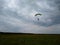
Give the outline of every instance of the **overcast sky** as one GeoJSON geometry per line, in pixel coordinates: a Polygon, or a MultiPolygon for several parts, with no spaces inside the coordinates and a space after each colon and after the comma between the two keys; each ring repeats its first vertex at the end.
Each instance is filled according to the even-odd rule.
{"type": "Polygon", "coordinates": [[[60,0],[0,0],[0,31],[3,32],[16,32],[29,33],[37,33],[42,34],[40,33],[49,34],[60,34],[60,0]],[[33,16],[38,13],[41,13],[43,15],[36,17],[38,16],[33,16]],[[39,18],[39,21],[36,19],[39,18]]]}

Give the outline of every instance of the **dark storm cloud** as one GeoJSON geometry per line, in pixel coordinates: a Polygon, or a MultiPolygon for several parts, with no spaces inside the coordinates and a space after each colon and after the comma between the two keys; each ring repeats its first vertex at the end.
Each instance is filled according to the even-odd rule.
{"type": "Polygon", "coordinates": [[[53,11],[53,13],[52,13],[53,17],[51,16],[52,21],[53,20],[53,22],[52,25],[55,25],[55,24],[60,24],[60,0],[53,0],[53,1],[51,0],[51,2],[49,2],[49,4],[51,7],[54,7],[55,11],[53,11]],[[51,2],[53,2],[51,3],[51,2]]]}

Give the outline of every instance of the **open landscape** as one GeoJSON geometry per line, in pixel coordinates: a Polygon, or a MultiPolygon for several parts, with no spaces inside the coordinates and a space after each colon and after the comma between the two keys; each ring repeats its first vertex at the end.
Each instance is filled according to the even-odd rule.
{"type": "Polygon", "coordinates": [[[29,34],[25,33],[0,33],[0,45],[60,45],[60,34],[33,34],[27,33],[29,34]]]}
{"type": "Polygon", "coordinates": [[[60,0],[0,0],[0,45],[60,45],[60,0]]]}

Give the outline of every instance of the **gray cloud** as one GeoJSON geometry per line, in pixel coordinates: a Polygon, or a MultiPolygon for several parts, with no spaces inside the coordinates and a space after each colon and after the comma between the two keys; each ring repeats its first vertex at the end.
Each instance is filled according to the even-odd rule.
{"type": "MultiPolygon", "coordinates": [[[[47,22],[41,21],[36,24],[40,25],[38,24],[45,26],[49,26],[53,25],[58,24],[60,23],[59,19],[60,20],[59,16],[60,18],[60,12],[59,8],[60,4],[59,2],[60,2],[59,0],[55,1],[57,0],[47,0],[43,1],[40,1],[43,3],[37,2],[38,7],[41,7],[39,8],[37,9],[37,5],[36,7],[37,11],[41,12],[43,13],[41,14],[45,15],[44,18],[44,20],[47,22]],[[39,11],[38,9],[39,9],[41,10],[39,11]],[[50,19],[50,24],[49,22],[50,19]],[[41,6],[41,4],[42,4],[42,5],[41,6]]],[[[41,20],[42,20],[42,19],[41,18],[41,20]]]]}
{"type": "Polygon", "coordinates": [[[1,4],[0,2],[0,28],[1,26],[0,30],[2,31],[15,32],[20,32],[33,33],[60,33],[60,28],[57,27],[60,27],[60,0],[32,0],[34,1],[30,0],[0,0],[1,4]],[[38,18],[40,19],[38,22],[37,17],[33,16],[37,13],[41,13],[43,15],[38,18]]]}

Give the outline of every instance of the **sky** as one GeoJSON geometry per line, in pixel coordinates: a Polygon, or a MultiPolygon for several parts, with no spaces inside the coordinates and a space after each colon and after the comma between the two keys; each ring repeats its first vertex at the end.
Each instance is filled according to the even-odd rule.
{"type": "Polygon", "coordinates": [[[0,0],[0,32],[13,32],[26,33],[42,34],[60,34],[60,0],[0,0]],[[43,14],[40,16],[36,16],[34,15],[39,13],[43,14]],[[39,18],[39,21],[36,19],[39,18]]]}

